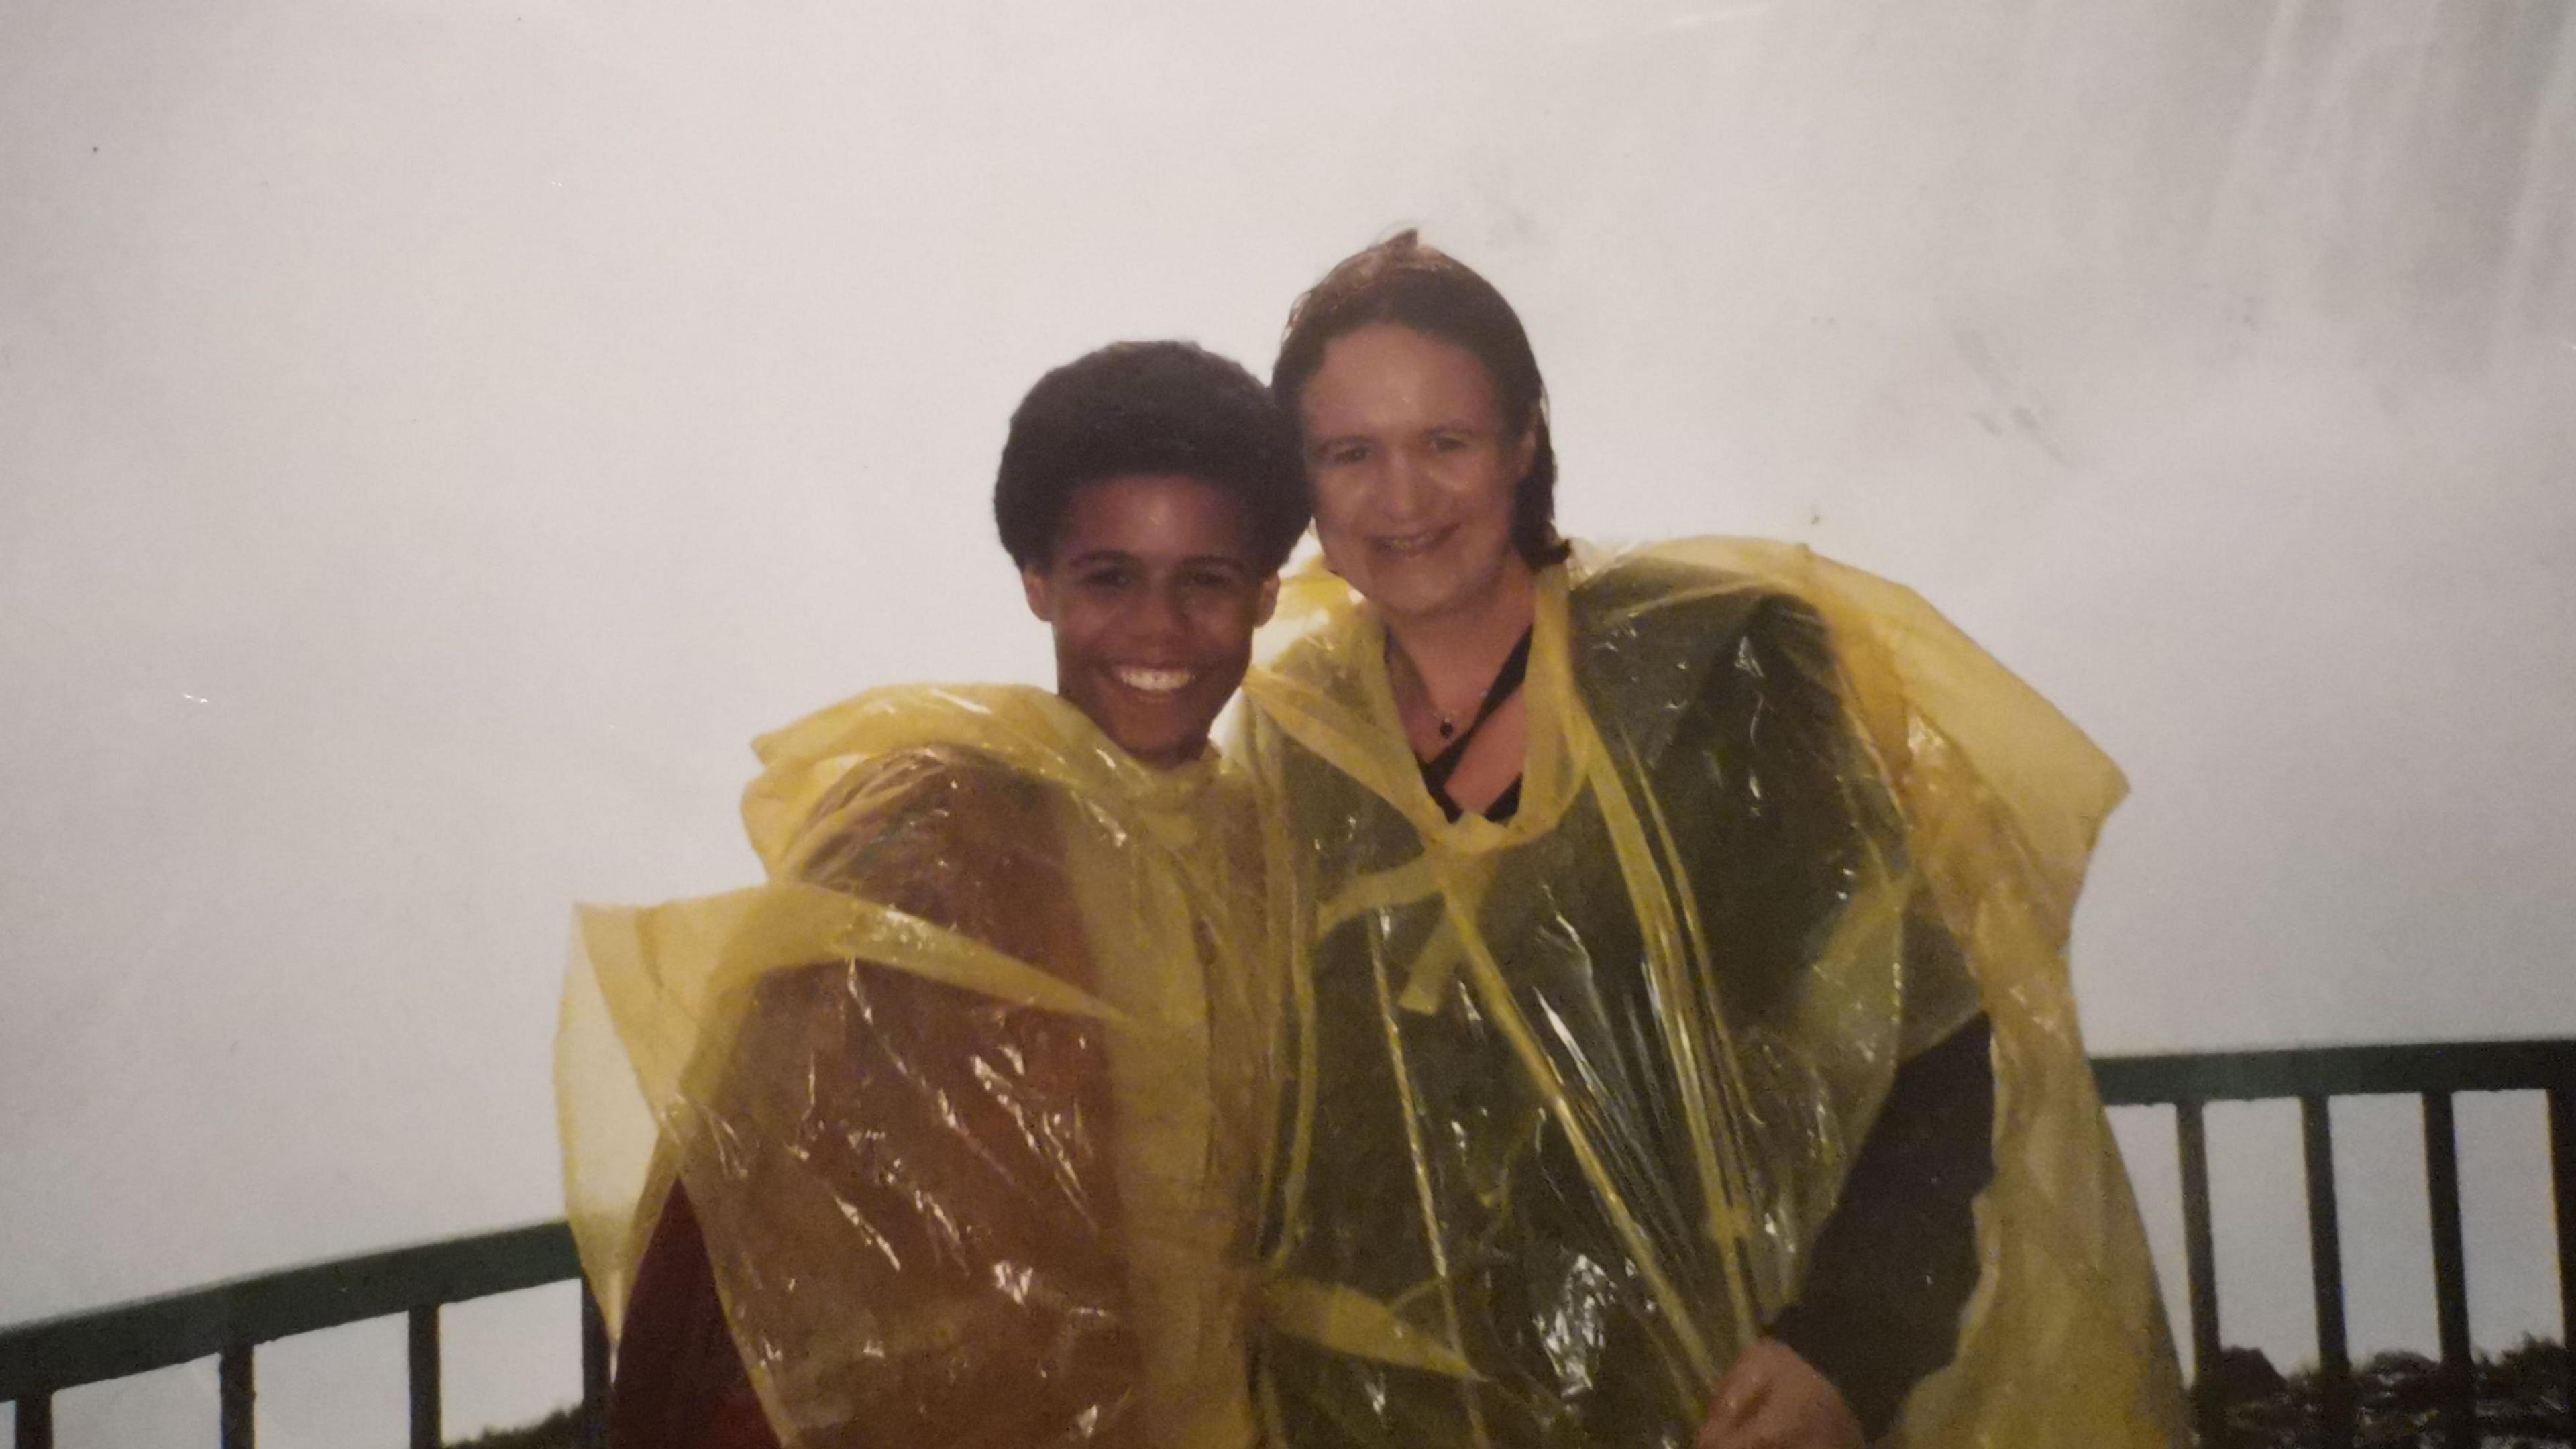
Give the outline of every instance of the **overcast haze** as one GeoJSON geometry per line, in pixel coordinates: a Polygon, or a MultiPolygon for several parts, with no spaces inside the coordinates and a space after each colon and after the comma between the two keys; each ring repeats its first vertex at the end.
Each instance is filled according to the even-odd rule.
{"type": "MultiPolygon", "coordinates": [[[[1916,585],[2097,735],[2133,776],[2079,919],[2076,974],[2094,1050],[2576,1033],[2576,745],[2576,32],[2566,0],[2055,0],[1125,5],[13,0],[0,5],[0,821],[0,1324],[320,1257],[555,1216],[559,1208],[547,1057],[570,901],[701,893],[752,878],[732,813],[752,734],[865,685],[922,677],[1043,679],[1048,651],[990,537],[986,488],[1009,406],[1042,369],[1113,337],[1188,335],[1265,368],[1288,302],[1335,258],[1403,223],[1488,272],[1525,312],[1554,392],[1568,530],[1612,539],[1716,531],[1788,536],[1916,585]]],[[[2227,1334],[2293,1360],[2312,1352],[2291,1108],[2213,1112],[2227,1334]]],[[[2434,1344],[2412,1104],[2360,1103],[2339,1114],[2355,1347],[2434,1344]]],[[[2483,1347],[2556,1326],[2538,1104],[2464,1103],[2473,1321],[2483,1347]]],[[[284,1447],[401,1442],[400,1328],[382,1323],[261,1354],[263,1442],[284,1447]]],[[[574,1389],[569,1289],[462,1311],[451,1333],[452,1430],[533,1416],[574,1389]]],[[[213,1444],[211,1365],[65,1396],[63,1444],[213,1444]]],[[[2123,1122],[2161,1250],[2179,1246],[2162,1122],[2123,1122]]]]}

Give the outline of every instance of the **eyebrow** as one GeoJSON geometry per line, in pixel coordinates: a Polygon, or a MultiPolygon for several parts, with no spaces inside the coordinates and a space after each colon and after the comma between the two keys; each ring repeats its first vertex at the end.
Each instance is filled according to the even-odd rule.
{"type": "MultiPolygon", "coordinates": [[[[1074,556],[1062,565],[1069,568],[1104,562],[1142,563],[1140,556],[1128,551],[1113,549],[1098,549],[1074,556]]],[[[1176,566],[1180,567],[1213,565],[1249,571],[1254,567],[1242,558],[1218,554],[1189,555],[1177,561],[1176,566]]]]}
{"type": "MultiPolygon", "coordinates": [[[[1461,417],[1438,420],[1422,425],[1414,431],[1417,435],[1442,432],[1460,432],[1475,433],[1489,430],[1474,421],[1461,417]]],[[[1316,449],[1354,442],[1375,442],[1380,435],[1372,430],[1339,434],[1312,436],[1307,439],[1306,447],[1316,449]]]]}

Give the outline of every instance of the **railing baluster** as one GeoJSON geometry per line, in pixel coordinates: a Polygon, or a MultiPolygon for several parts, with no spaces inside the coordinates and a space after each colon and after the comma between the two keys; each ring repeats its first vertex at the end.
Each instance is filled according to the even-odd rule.
{"type": "MultiPolygon", "coordinates": [[[[2206,1387],[2216,1364],[2221,1345],[2215,1276],[2210,1191],[2202,1103],[2188,1100],[2175,1103],[2185,1229],[2186,1266],[2192,1336],[2195,1400],[2206,1406],[2213,1404],[2206,1387]]],[[[2216,1424],[2206,1421],[2200,1426],[2204,1442],[2216,1442],[2216,1424]]]]}
{"type": "Polygon", "coordinates": [[[2562,1315],[2561,1343],[2570,1349],[2569,1381],[2564,1387],[2569,1414],[2565,1428],[2572,1442],[2576,1440],[2576,1087],[2553,1087],[2547,1092],[2557,1256],[2562,1315]]]}
{"type": "Polygon", "coordinates": [[[2476,1449],[2474,1366],[2469,1331],[2453,1102],[2449,1093],[2429,1092],[2421,1095],[2442,1362],[2444,1436],[2451,1449],[2476,1449]]]}
{"type": "Polygon", "coordinates": [[[255,1449],[253,1350],[248,1344],[224,1349],[219,1357],[220,1449],[255,1449]]]}
{"type": "Polygon", "coordinates": [[[442,1374],[439,1307],[432,1305],[412,1309],[408,1314],[408,1376],[410,1399],[410,1449],[442,1449],[442,1374]]]}
{"type": "Polygon", "coordinates": [[[2315,1315],[2327,1445],[2332,1449],[2349,1449],[2354,1437],[2354,1394],[2348,1350],[2334,1156],[2329,1097],[2307,1096],[2300,1098],[2315,1315]]]}
{"type": "Polygon", "coordinates": [[[37,1394],[15,1401],[15,1420],[14,1437],[15,1449],[52,1449],[53,1433],[51,1394],[37,1394]]]}
{"type": "Polygon", "coordinates": [[[611,1367],[611,1348],[603,1315],[585,1280],[581,1282],[582,1370],[582,1403],[578,1433],[584,1449],[596,1449],[605,1444],[611,1367]]]}

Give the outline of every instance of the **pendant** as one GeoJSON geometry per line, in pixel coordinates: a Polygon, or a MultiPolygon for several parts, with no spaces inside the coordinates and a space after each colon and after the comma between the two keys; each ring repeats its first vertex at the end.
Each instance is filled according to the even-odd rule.
{"type": "Polygon", "coordinates": [[[1452,738],[1455,732],[1455,724],[1449,719],[1443,716],[1438,723],[1438,732],[1441,738],[1445,740],[1452,738]]]}

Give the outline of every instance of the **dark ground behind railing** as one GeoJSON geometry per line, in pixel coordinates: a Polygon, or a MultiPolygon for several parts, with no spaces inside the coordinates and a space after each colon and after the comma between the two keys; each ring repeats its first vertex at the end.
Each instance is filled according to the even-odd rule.
{"type": "MultiPolygon", "coordinates": [[[[2327,1395],[2329,1445],[2352,1444],[2354,1405],[2346,1335],[2329,1102],[2336,1096],[2412,1094],[2422,1101],[2444,1389],[2443,1438],[2450,1449],[2472,1449],[2476,1442],[2453,1097],[2460,1092],[2542,1091],[2547,1098],[2563,1340],[2576,1346],[2576,1041],[2508,1041],[2106,1057],[2094,1063],[2104,1099],[2110,1105],[2174,1107],[2183,1194],[2186,1270],[2195,1379],[2206,1377],[2221,1348],[2203,1105],[2213,1101],[2296,1099],[2301,1105],[2317,1335],[2327,1395]]],[[[212,1357],[218,1360],[221,1449],[253,1449],[254,1354],[260,1345],[303,1333],[398,1314],[409,1320],[410,1449],[441,1449],[441,1306],[579,1277],[579,1267],[567,1228],[557,1222],[302,1267],[0,1331],[0,1400],[16,1403],[15,1449],[52,1449],[52,1396],[68,1389],[212,1357]]],[[[576,1433],[585,1446],[599,1443],[608,1378],[608,1342],[596,1306],[582,1295],[582,1400],[576,1433]]],[[[2576,1382],[2567,1385],[2570,1441],[2576,1441],[2576,1382]]],[[[2203,1442],[2217,1442],[2217,1424],[2202,1422],[2203,1442]]]]}

